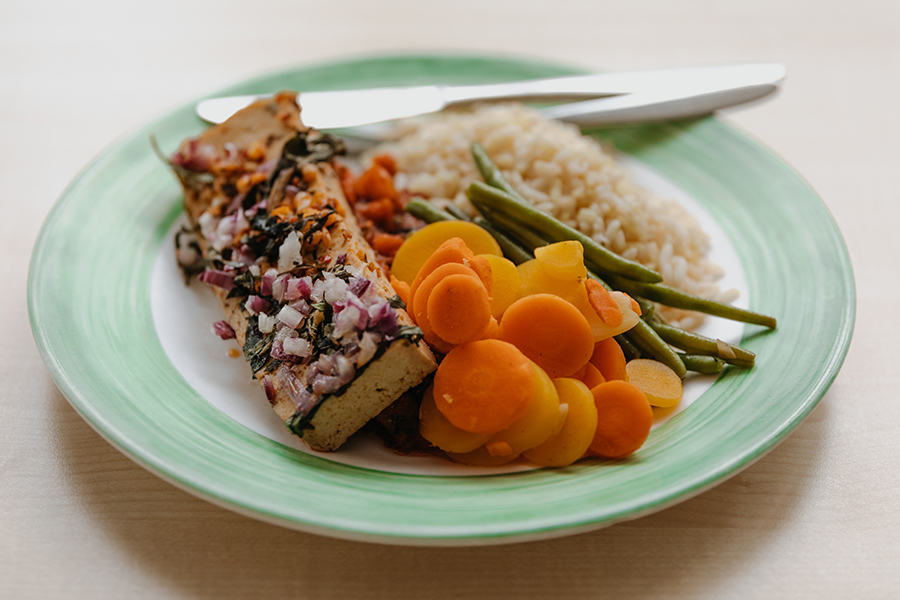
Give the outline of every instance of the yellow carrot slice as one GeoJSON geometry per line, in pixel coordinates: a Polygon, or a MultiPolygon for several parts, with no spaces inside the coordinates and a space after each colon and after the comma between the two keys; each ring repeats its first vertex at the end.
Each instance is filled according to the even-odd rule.
{"type": "Polygon", "coordinates": [[[667,408],[677,405],[683,397],[683,388],[682,381],[674,371],[666,365],[658,361],[647,359],[635,359],[626,363],[626,370],[628,381],[644,392],[648,400],[652,406],[667,408]]]}

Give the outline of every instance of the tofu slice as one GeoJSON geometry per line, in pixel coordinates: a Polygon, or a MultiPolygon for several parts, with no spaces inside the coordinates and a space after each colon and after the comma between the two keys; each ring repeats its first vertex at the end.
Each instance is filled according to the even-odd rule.
{"type": "Polygon", "coordinates": [[[255,103],[226,121],[183,143],[171,162],[183,185],[186,213],[202,232],[199,243],[206,260],[222,274],[235,264],[248,266],[252,259],[259,273],[275,268],[279,278],[307,278],[312,283],[340,277],[360,288],[358,278],[368,279],[360,298],[346,301],[358,308],[357,300],[368,306],[367,325],[344,336],[324,339],[329,327],[314,327],[309,321],[331,319],[336,331],[339,310],[348,310],[340,300],[304,303],[311,311],[297,331],[315,347],[316,342],[341,348],[324,360],[314,351],[305,361],[281,351],[272,356],[279,333],[266,347],[262,321],[271,322],[286,301],[262,294],[258,279],[250,268],[236,267],[243,286],[230,287],[227,281],[214,288],[223,306],[225,315],[268,400],[279,417],[314,450],[335,451],[352,435],[410,388],[422,382],[436,367],[435,359],[404,308],[391,307],[393,317],[384,314],[395,293],[360,230],[330,160],[329,139],[301,125],[294,93],[286,93],[255,103]],[[247,215],[255,210],[257,224],[261,210],[277,225],[271,228],[273,240],[293,226],[293,245],[284,239],[261,258],[246,248],[265,246],[264,231],[254,229],[247,215]],[[354,338],[362,345],[380,337],[375,355],[363,361],[364,350],[354,350],[354,338]],[[328,377],[347,377],[349,363],[353,365],[353,377],[336,390],[328,377]],[[322,374],[322,365],[338,362],[340,368],[322,374]],[[269,304],[262,317],[252,309],[269,304]],[[401,335],[391,336],[393,318],[401,335]],[[250,296],[264,299],[251,307],[250,296]],[[381,317],[380,329],[368,329],[381,317]],[[252,295],[245,285],[256,286],[252,295]],[[305,158],[296,160],[298,149],[305,158]],[[261,347],[269,354],[254,352],[261,347]]]}

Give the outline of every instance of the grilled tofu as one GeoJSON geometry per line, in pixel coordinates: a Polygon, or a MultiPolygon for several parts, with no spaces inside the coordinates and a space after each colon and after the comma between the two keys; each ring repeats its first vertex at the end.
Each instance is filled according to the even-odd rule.
{"type": "Polygon", "coordinates": [[[204,269],[199,278],[212,286],[222,303],[226,321],[244,352],[245,357],[272,407],[289,428],[315,450],[335,451],[355,432],[436,368],[434,357],[402,305],[361,232],[331,162],[343,150],[339,140],[303,126],[293,93],[284,93],[252,105],[224,122],[183,143],[170,161],[184,188],[184,207],[193,225],[191,247],[200,249],[204,269]]]}

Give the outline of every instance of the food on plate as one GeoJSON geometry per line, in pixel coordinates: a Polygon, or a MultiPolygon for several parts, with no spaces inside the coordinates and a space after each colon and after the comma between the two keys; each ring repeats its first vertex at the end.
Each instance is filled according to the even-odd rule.
{"type": "Polygon", "coordinates": [[[706,313],[773,328],[776,319],[729,305],[715,283],[722,272],[707,260],[708,239],[690,215],[673,202],[665,202],[640,189],[599,145],[570,128],[518,106],[490,107],[428,119],[411,126],[404,138],[374,150],[359,171],[334,159],[342,150],[337,139],[303,127],[291,93],[252,105],[225,123],[185,142],[170,162],[185,187],[185,207],[194,227],[178,235],[179,261],[217,291],[227,315],[216,327],[217,335],[236,338],[269,400],[291,429],[315,449],[334,450],[369,421],[395,450],[436,452],[464,465],[505,465],[520,458],[541,466],[566,466],[586,456],[621,459],[637,451],[648,437],[655,407],[669,408],[681,401],[686,372],[719,373],[725,366],[752,367],[755,356],[748,350],[692,332],[706,313]]]}
{"type": "Polygon", "coordinates": [[[225,320],[215,325],[220,337],[234,337],[277,415],[314,450],[335,451],[353,434],[436,368],[434,357],[405,310],[358,225],[332,162],[343,146],[336,139],[303,126],[292,94],[282,94],[253,104],[224,123],[182,143],[170,162],[184,187],[184,205],[191,224],[178,238],[179,258],[215,291],[225,310],[225,320]]]}

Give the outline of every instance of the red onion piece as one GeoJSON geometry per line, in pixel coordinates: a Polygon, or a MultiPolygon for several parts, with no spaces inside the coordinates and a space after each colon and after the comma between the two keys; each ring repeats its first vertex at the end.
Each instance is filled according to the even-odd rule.
{"type": "Polygon", "coordinates": [[[232,273],[227,273],[223,271],[208,269],[199,274],[199,280],[204,283],[212,286],[220,288],[227,292],[232,290],[234,287],[234,279],[235,275],[232,273]]]}
{"type": "Polygon", "coordinates": [[[271,303],[266,300],[265,299],[255,295],[249,296],[245,306],[250,313],[256,315],[256,314],[268,312],[272,307],[271,303]]]}
{"type": "Polygon", "coordinates": [[[230,324],[226,321],[222,320],[214,323],[213,328],[214,332],[220,339],[225,340],[235,339],[236,336],[234,331],[230,324]]]}

